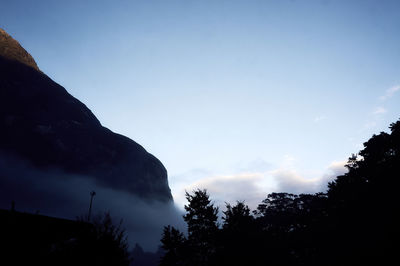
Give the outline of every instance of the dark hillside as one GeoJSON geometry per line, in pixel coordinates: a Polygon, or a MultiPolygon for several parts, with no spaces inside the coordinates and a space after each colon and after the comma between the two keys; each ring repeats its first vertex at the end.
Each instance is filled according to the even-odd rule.
{"type": "Polygon", "coordinates": [[[34,214],[23,213],[15,211],[0,210],[0,232],[1,236],[0,241],[1,259],[1,265],[89,265],[122,265],[127,266],[129,263],[129,257],[124,232],[112,224],[111,218],[108,213],[100,220],[89,223],[81,220],[75,221],[34,214]]]}
{"type": "Polygon", "coordinates": [[[92,112],[81,102],[69,94],[66,90],[39,71],[32,57],[13,39],[1,29],[0,34],[0,152],[20,158],[33,164],[42,169],[51,168],[57,168],[67,173],[83,175],[91,177],[100,185],[122,190],[149,200],[172,201],[167,179],[167,171],[159,160],[149,153],[141,146],[127,137],[117,134],[102,126],[92,112]]]}
{"type": "Polygon", "coordinates": [[[57,248],[76,239],[85,232],[89,231],[91,226],[90,224],[69,220],[56,218],[40,215],[17,212],[17,211],[0,210],[0,244],[2,256],[1,255],[2,264],[7,261],[11,263],[7,265],[22,265],[25,263],[30,264],[34,262],[50,262],[51,256],[55,254],[57,248]]]}

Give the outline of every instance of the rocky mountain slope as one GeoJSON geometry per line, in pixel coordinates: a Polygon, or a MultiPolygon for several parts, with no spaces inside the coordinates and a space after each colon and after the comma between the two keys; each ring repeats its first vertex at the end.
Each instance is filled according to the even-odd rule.
{"type": "Polygon", "coordinates": [[[39,70],[39,69],[35,61],[31,55],[24,49],[22,47],[19,43],[19,42],[12,38],[7,32],[0,28],[0,56],[4,57],[11,60],[19,62],[32,67],[33,68],[37,70],[39,70]]]}
{"type": "Polygon", "coordinates": [[[67,92],[64,88],[56,83],[40,71],[32,56],[22,48],[20,44],[0,28],[0,153],[21,158],[31,163],[36,167],[42,169],[59,169],[66,173],[89,176],[103,186],[125,191],[146,199],[154,199],[162,201],[171,201],[172,197],[169,189],[166,170],[160,161],[131,139],[115,133],[104,127],[86,106],[67,92]]]}

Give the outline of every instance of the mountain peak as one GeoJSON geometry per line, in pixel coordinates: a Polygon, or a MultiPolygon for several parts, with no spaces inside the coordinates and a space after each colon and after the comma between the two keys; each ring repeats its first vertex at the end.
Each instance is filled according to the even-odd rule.
{"type": "Polygon", "coordinates": [[[4,30],[0,28],[0,56],[4,57],[10,60],[17,61],[24,64],[29,66],[39,71],[40,71],[35,61],[31,55],[13,38],[4,30]]]}
{"type": "MultiPolygon", "coordinates": [[[[140,197],[147,200],[158,200],[166,203],[173,199],[169,188],[166,169],[158,159],[146,151],[141,145],[126,137],[115,133],[104,127],[90,110],[81,102],[69,94],[63,87],[56,83],[39,70],[34,60],[26,50],[4,30],[0,30],[0,185],[0,205],[5,190],[3,184],[4,170],[8,170],[1,166],[3,153],[11,157],[15,157],[28,162],[41,171],[45,169],[57,169],[74,179],[76,175],[87,177],[90,183],[94,181],[105,189],[120,190],[131,195],[140,197]]],[[[19,174],[11,172],[11,176],[18,176],[19,174]]]]}

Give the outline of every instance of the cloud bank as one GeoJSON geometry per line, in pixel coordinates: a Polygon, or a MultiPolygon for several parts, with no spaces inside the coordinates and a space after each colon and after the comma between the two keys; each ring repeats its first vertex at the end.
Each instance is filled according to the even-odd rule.
{"type": "Polygon", "coordinates": [[[145,250],[156,250],[160,239],[163,226],[171,224],[184,229],[181,214],[173,203],[168,203],[140,198],[128,192],[103,186],[93,178],[88,176],[70,175],[56,169],[39,170],[28,163],[21,160],[0,154],[0,208],[9,209],[11,205],[11,201],[15,201],[17,211],[40,214],[70,219],[75,219],[79,216],[87,216],[91,191],[97,191],[93,203],[92,214],[96,215],[109,211],[113,219],[117,223],[123,218],[123,227],[126,229],[131,248],[138,242],[145,250]]]}
{"type": "Polygon", "coordinates": [[[279,169],[269,172],[275,179],[277,183],[276,192],[288,192],[298,194],[304,193],[308,193],[325,192],[327,188],[328,183],[333,180],[337,176],[343,174],[347,171],[345,167],[346,161],[335,161],[330,164],[327,169],[326,173],[321,176],[314,178],[307,178],[301,175],[293,170],[279,169]]]}
{"type": "Polygon", "coordinates": [[[272,187],[268,188],[268,185],[263,182],[265,177],[263,173],[241,173],[236,175],[215,175],[201,179],[185,187],[188,192],[190,192],[198,188],[203,189],[203,188],[207,189],[211,197],[217,206],[223,209],[225,202],[232,203],[238,200],[241,201],[245,200],[246,203],[251,206],[256,206],[261,198],[263,198],[266,190],[272,189],[272,187]]]}
{"type": "Polygon", "coordinates": [[[215,204],[224,210],[225,202],[234,203],[238,200],[242,201],[244,200],[251,209],[255,209],[268,194],[274,192],[285,192],[298,194],[305,193],[310,193],[325,192],[327,189],[327,184],[337,176],[342,174],[347,171],[344,166],[347,161],[335,161],[330,164],[323,175],[313,178],[307,178],[297,172],[291,167],[281,166],[283,167],[262,172],[250,172],[250,171],[229,175],[216,175],[204,176],[185,186],[180,187],[174,192],[176,201],[183,206],[186,202],[184,196],[185,191],[191,192],[196,189],[207,189],[215,204]]]}

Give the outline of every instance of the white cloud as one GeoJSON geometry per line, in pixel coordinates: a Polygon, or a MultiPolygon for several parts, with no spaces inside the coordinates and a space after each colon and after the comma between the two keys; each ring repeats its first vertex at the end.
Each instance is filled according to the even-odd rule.
{"type": "MultiPolygon", "coordinates": [[[[371,112],[368,117],[366,123],[365,121],[364,126],[360,131],[370,130],[374,128],[378,125],[378,123],[382,121],[382,115],[386,113],[387,113],[387,109],[383,106],[376,106],[371,112]]],[[[385,101],[391,98],[399,91],[400,91],[400,85],[396,85],[396,86],[391,87],[385,91],[383,95],[378,98],[380,99],[382,105],[384,101],[385,101]]]]}
{"type": "Polygon", "coordinates": [[[331,174],[335,176],[344,174],[347,170],[345,167],[346,163],[347,165],[347,160],[345,161],[334,161],[328,166],[328,170],[332,173],[331,174]]]}
{"type": "Polygon", "coordinates": [[[284,169],[278,169],[271,172],[270,173],[275,179],[277,183],[277,188],[276,192],[286,192],[298,194],[301,193],[310,193],[317,192],[317,188],[318,179],[307,179],[297,173],[296,171],[284,169]]]}
{"type": "Polygon", "coordinates": [[[307,178],[303,176],[297,172],[293,170],[288,170],[283,168],[272,171],[270,173],[275,179],[277,184],[276,191],[279,192],[286,192],[298,194],[305,193],[309,193],[324,192],[327,188],[327,184],[331,181],[337,176],[342,174],[346,172],[346,168],[344,166],[346,163],[346,161],[334,161],[329,165],[325,174],[321,176],[313,178],[307,178]]]}
{"type": "MultiPolygon", "coordinates": [[[[207,189],[211,198],[217,206],[223,209],[225,202],[234,203],[238,200],[244,200],[249,207],[254,210],[269,193],[276,192],[287,192],[299,194],[302,193],[313,193],[326,191],[328,182],[332,181],[337,176],[342,174],[347,170],[344,166],[346,162],[342,161],[336,162],[330,164],[324,174],[313,178],[307,178],[283,163],[281,167],[277,169],[264,172],[245,172],[229,175],[219,175],[205,176],[190,183],[173,189],[174,198],[177,204],[182,206],[187,203],[184,195],[186,191],[190,192],[196,189],[207,189]]],[[[286,159],[293,160],[289,155],[286,159]]]]}
{"type": "Polygon", "coordinates": [[[380,106],[381,107],[376,107],[372,113],[375,115],[380,115],[386,113],[387,111],[384,107],[380,106]]]}
{"type": "Polygon", "coordinates": [[[342,175],[348,171],[346,167],[344,166],[347,164],[347,160],[343,161],[334,161],[329,165],[326,173],[322,176],[320,184],[322,190],[326,189],[326,186],[329,182],[334,180],[336,176],[342,175]]]}
{"type": "Polygon", "coordinates": [[[382,117],[386,112],[387,114],[387,110],[386,108],[382,106],[378,106],[373,109],[368,116],[367,120],[364,124],[364,127],[359,131],[370,130],[374,128],[378,125],[378,123],[382,121],[382,117]]]}
{"type": "Polygon", "coordinates": [[[314,122],[317,123],[321,122],[322,121],[327,119],[327,117],[322,115],[320,116],[318,116],[314,118],[314,122]]]}
{"type": "Polygon", "coordinates": [[[393,97],[393,96],[396,92],[400,90],[400,85],[395,85],[397,86],[394,86],[390,88],[385,91],[384,95],[378,98],[382,101],[384,101],[392,97],[393,97]]]}
{"type": "MultiPolygon", "coordinates": [[[[235,175],[215,175],[198,180],[182,188],[179,193],[184,196],[184,191],[190,192],[196,189],[207,189],[207,190],[217,206],[223,208],[226,202],[233,203],[239,200],[244,200],[250,207],[255,208],[268,193],[272,192],[275,185],[272,179],[268,180],[264,173],[239,173],[235,175]]],[[[177,200],[184,204],[184,197],[179,196],[177,200]]]]}

